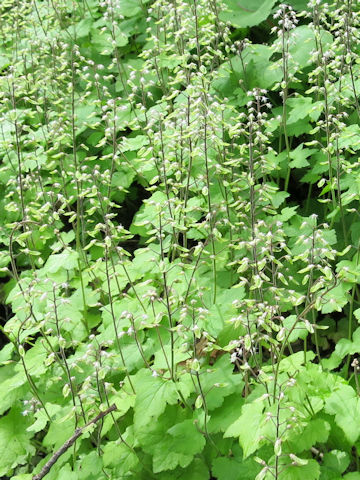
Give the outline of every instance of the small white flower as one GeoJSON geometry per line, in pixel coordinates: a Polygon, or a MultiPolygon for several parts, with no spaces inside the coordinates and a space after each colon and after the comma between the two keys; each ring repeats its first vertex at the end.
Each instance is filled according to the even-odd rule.
{"type": "Polygon", "coordinates": [[[231,363],[235,363],[235,362],[237,359],[237,353],[236,351],[232,353],[230,357],[230,361],[231,363]]]}

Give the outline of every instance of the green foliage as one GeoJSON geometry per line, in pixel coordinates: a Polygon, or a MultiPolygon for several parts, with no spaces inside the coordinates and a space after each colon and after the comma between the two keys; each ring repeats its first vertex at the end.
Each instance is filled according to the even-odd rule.
{"type": "Polygon", "coordinates": [[[61,447],[63,452],[47,474],[47,480],[139,479],[176,480],[327,480],[358,480],[360,416],[359,395],[360,314],[359,167],[360,16],[357,2],[291,0],[285,5],[276,0],[182,0],[58,0],[54,2],[5,0],[1,3],[0,92],[0,265],[2,309],[0,359],[0,476],[6,480],[31,480],[61,447]]]}
{"type": "Polygon", "coordinates": [[[32,434],[27,432],[26,427],[29,423],[29,421],[21,421],[21,429],[19,423],[19,417],[20,411],[14,407],[7,415],[0,419],[0,445],[1,463],[0,474],[4,476],[8,474],[13,468],[26,463],[29,456],[35,454],[35,448],[30,441],[32,434]]]}
{"type": "Polygon", "coordinates": [[[254,0],[249,7],[249,2],[241,0],[242,1],[227,0],[224,2],[225,10],[220,15],[221,20],[226,22],[229,21],[233,26],[242,28],[249,27],[260,24],[263,21],[268,17],[276,1],[277,0],[254,0]]]}
{"type": "Polygon", "coordinates": [[[246,458],[258,449],[260,443],[262,430],[262,423],[264,406],[262,402],[254,402],[243,406],[241,415],[236,422],[229,426],[224,435],[226,437],[239,437],[239,441],[244,453],[244,458],[246,458]]]}
{"type": "Polygon", "coordinates": [[[359,436],[359,417],[358,413],[360,407],[359,400],[353,388],[347,385],[340,385],[338,389],[331,394],[327,400],[325,406],[325,411],[330,414],[335,415],[335,421],[344,432],[346,437],[351,443],[355,443],[359,436]]]}

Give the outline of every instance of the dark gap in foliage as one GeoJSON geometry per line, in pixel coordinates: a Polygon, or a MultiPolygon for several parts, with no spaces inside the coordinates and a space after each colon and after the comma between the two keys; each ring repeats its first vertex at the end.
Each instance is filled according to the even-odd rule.
{"type": "MultiPolygon", "coordinates": [[[[1,297],[0,310],[0,326],[4,326],[7,322],[13,315],[12,309],[9,305],[5,304],[5,300],[3,296],[3,292],[1,292],[1,289],[2,285],[7,284],[10,279],[10,277],[1,277],[0,280],[0,293],[1,297]]],[[[6,335],[3,332],[1,328],[0,331],[0,349],[2,349],[9,341],[6,335]]]]}
{"type": "Polygon", "coordinates": [[[122,136],[128,136],[132,133],[132,129],[131,131],[130,127],[126,126],[126,127],[122,129],[119,133],[121,133],[122,136]]]}
{"type": "Polygon", "coordinates": [[[73,231],[73,225],[69,220],[70,217],[67,215],[59,214],[59,217],[63,225],[61,231],[64,232],[69,233],[67,232],[73,231]]]}
{"type": "Polygon", "coordinates": [[[344,312],[341,312],[335,311],[331,313],[331,315],[328,313],[325,314],[317,312],[317,323],[330,317],[336,322],[336,324],[342,319],[344,318],[344,312]]]}
{"type": "Polygon", "coordinates": [[[76,351],[74,347],[68,347],[64,349],[64,352],[67,358],[72,355],[75,355],[76,351]]]}
{"type": "Polygon", "coordinates": [[[121,242],[121,246],[129,253],[132,255],[128,258],[133,259],[133,255],[136,250],[142,246],[141,237],[137,234],[133,236],[134,237],[123,242],[121,242]]]}
{"type": "MultiPolygon", "coordinates": [[[[308,185],[304,183],[299,182],[299,179],[292,173],[291,173],[287,191],[290,195],[286,201],[287,204],[292,203],[298,205],[302,208],[306,206],[306,201],[308,194],[308,185]]],[[[316,185],[313,186],[316,187],[316,185]]]]}
{"type": "MultiPolygon", "coordinates": [[[[195,248],[198,245],[199,241],[195,239],[187,238],[186,239],[186,248],[191,249],[195,248]]],[[[184,247],[185,247],[185,241],[184,234],[181,232],[179,232],[177,240],[178,244],[184,247]]]]}
{"type": "MultiPolygon", "coordinates": [[[[301,135],[293,137],[291,143],[291,149],[294,150],[300,145],[308,141],[308,136],[305,134],[301,134],[301,135]]],[[[304,172],[306,172],[306,169],[304,169],[304,172]]]]}
{"type": "MultiPolygon", "coordinates": [[[[135,180],[128,189],[128,193],[120,209],[115,209],[116,217],[113,218],[115,222],[122,225],[127,230],[129,230],[136,214],[142,205],[144,200],[150,197],[151,193],[142,185],[135,180]]],[[[137,233],[131,239],[121,242],[121,246],[127,250],[131,254],[141,246],[141,238],[137,233]]]]}
{"type": "MultiPolygon", "coordinates": [[[[4,326],[6,323],[9,317],[5,314],[7,309],[7,306],[1,303],[0,306],[0,313],[1,323],[0,321],[1,326],[4,326]]],[[[9,341],[5,334],[3,332],[1,328],[0,330],[0,351],[8,342],[9,344],[9,341]]]]}
{"type": "Polygon", "coordinates": [[[127,194],[123,203],[122,208],[117,211],[117,216],[113,219],[124,226],[124,228],[129,229],[133,221],[135,215],[139,209],[142,205],[143,201],[151,196],[151,194],[144,186],[139,183],[135,181],[131,185],[128,189],[129,193],[127,194]]]}
{"type": "Polygon", "coordinates": [[[257,26],[251,28],[247,33],[246,38],[250,40],[251,43],[256,44],[266,44],[268,40],[269,42],[269,37],[270,29],[274,27],[273,23],[270,19],[266,22],[264,22],[257,26]]]}
{"type": "Polygon", "coordinates": [[[244,40],[245,36],[246,38],[246,33],[245,29],[241,29],[231,26],[229,29],[231,33],[230,32],[230,37],[233,42],[238,41],[244,40]]]}

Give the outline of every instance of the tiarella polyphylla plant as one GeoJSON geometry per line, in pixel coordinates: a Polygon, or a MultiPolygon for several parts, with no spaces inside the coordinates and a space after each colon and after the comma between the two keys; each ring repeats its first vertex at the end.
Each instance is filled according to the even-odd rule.
{"type": "Polygon", "coordinates": [[[290,0],[286,4],[273,0],[208,2],[201,0],[89,0],[23,1],[6,0],[1,4],[0,91],[1,212],[0,261],[2,310],[0,364],[0,476],[15,480],[70,479],[245,480],[355,480],[359,477],[359,398],[358,357],[360,352],[359,263],[359,52],[359,4],[354,1],[290,0]]]}

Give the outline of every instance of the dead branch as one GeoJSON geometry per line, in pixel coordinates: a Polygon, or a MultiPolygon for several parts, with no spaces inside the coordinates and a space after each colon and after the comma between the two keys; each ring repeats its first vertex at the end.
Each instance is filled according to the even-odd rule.
{"type": "Polygon", "coordinates": [[[40,472],[34,476],[32,480],[41,480],[50,470],[62,454],[64,454],[74,443],[82,434],[87,427],[98,422],[98,421],[111,412],[116,410],[117,408],[115,404],[113,404],[106,410],[101,412],[95,417],[82,427],[77,428],[72,436],[58,449],[44,466],[40,472]]]}

